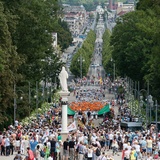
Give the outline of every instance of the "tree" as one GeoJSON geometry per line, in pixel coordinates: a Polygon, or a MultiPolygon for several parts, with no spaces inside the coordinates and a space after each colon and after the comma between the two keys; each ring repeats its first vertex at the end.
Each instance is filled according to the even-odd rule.
{"type": "Polygon", "coordinates": [[[82,47],[78,49],[77,53],[73,56],[73,58],[71,62],[70,71],[77,77],[79,77],[80,75],[81,70],[80,69],[79,65],[76,64],[81,62],[77,62],[81,60],[80,59],[81,56],[83,60],[86,60],[83,62],[82,69],[82,74],[83,74],[82,76],[86,76],[88,72],[88,71],[91,61],[92,54],[94,50],[94,46],[96,38],[96,36],[95,32],[91,30],[88,34],[86,39],[84,41],[82,47]]]}
{"type": "Polygon", "coordinates": [[[160,33],[159,29],[160,25],[159,17],[160,13],[160,2],[156,0],[155,1],[149,0],[145,1],[141,0],[137,6],[137,11],[127,14],[123,16],[118,19],[117,24],[113,31],[111,38],[111,45],[113,46],[113,50],[112,57],[114,58],[117,67],[121,76],[125,76],[126,75],[136,81],[140,81],[141,85],[139,86],[144,87],[144,82],[145,84],[148,80],[150,84],[150,92],[155,98],[160,100],[159,96],[160,92],[157,88],[160,88],[160,72],[159,68],[160,68],[159,64],[160,56],[159,52],[160,48],[160,41],[159,39],[160,33]]]}
{"type": "Polygon", "coordinates": [[[15,17],[10,14],[8,10],[4,8],[3,4],[4,3],[0,2],[0,20],[1,18],[0,25],[0,42],[1,40],[0,47],[0,68],[1,66],[0,73],[0,98],[0,124],[3,124],[4,122],[9,124],[12,122],[8,120],[10,116],[13,112],[12,108],[13,92],[13,84],[18,78],[19,80],[19,75],[17,72],[18,69],[21,64],[22,61],[16,51],[16,47],[12,44],[12,40],[10,30],[12,30],[12,32],[15,25],[14,20],[15,17]]]}
{"type": "Polygon", "coordinates": [[[62,47],[62,51],[67,48],[69,47],[69,46],[72,42],[73,41],[71,33],[69,30],[67,23],[64,21],[63,22],[60,18],[54,21],[54,25],[53,32],[56,32],[58,35],[58,44],[62,47]]]}
{"type": "Polygon", "coordinates": [[[150,35],[152,29],[148,29],[148,23],[152,24],[153,21],[152,21],[151,17],[147,15],[144,11],[135,11],[137,12],[132,12],[125,15],[120,18],[117,22],[117,24],[113,31],[113,33],[111,37],[111,45],[113,45],[113,51],[112,56],[115,61],[117,67],[121,76],[128,76],[134,80],[137,81],[143,80],[145,74],[149,72],[149,67],[147,63],[149,59],[149,55],[151,54],[151,47],[153,44],[152,39],[150,35]]]}
{"type": "MultiPolygon", "coordinates": [[[[7,119],[13,117],[13,100],[14,96],[18,96],[13,94],[13,85],[16,84],[17,90],[23,88],[24,92],[28,94],[28,83],[25,82],[29,81],[35,84],[36,81],[40,82],[41,80],[45,79],[53,79],[56,74],[60,72],[60,68],[61,68],[63,64],[60,60],[60,58],[57,54],[56,50],[52,46],[52,34],[54,30],[56,18],[57,20],[58,15],[57,15],[60,10],[58,2],[55,0],[32,0],[28,2],[27,0],[19,1],[21,0],[15,0],[11,1],[7,0],[0,0],[0,16],[1,20],[0,25],[1,26],[0,31],[0,42],[1,40],[0,49],[0,77],[1,75],[0,84],[1,82],[0,91],[0,98],[1,110],[3,107],[3,113],[0,109],[0,114],[2,115],[0,121],[5,123],[7,119]],[[50,61],[50,64],[46,63],[50,61]]],[[[25,101],[22,105],[21,110],[18,107],[18,112],[21,113],[21,118],[28,115],[27,111],[28,106],[28,102],[25,101]]],[[[13,122],[11,118],[9,124],[13,122]]]]}
{"type": "Polygon", "coordinates": [[[111,62],[112,54],[112,46],[110,45],[110,41],[111,33],[108,29],[104,32],[103,37],[103,45],[104,43],[102,50],[102,55],[103,57],[102,62],[105,70],[107,74],[112,76],[113,78],[113,68],[112,63],[114,62],[111,62]]]}

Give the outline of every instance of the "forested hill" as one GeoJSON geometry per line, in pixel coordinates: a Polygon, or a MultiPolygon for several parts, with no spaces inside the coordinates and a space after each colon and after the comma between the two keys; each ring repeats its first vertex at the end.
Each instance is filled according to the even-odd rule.
{"type": "Polygon", "coordinates": [[[62,3],[73,5],[84,5],[84,7],[85,7],[87,11],[94,10],[95,10],[97,6],[100,2],[102,4],[108,1],[104,0],[61,0],[62,3]]]}
{"type": "MultiPolygon", "coordinates": [[[[60,0],[62,4],[63,3],[73,5],[84,5],[85,9],[88,11],[95,10],[97,6],[97,5],[102,4],[102,5],[107,2],[109,2],[109,0],[60,0]]],[[[116,2],[118,1],[125,2],[128,0],[112,0],[116,2]]]]}

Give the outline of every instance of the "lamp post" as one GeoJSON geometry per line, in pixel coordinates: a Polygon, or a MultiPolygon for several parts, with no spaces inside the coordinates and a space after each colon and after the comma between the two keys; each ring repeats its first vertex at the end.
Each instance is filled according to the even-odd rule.
{"type": "Polygon", "coordinates": [[[16,100],[16,84],[14,84],[14,123],[15,125],[16,115],[16,111],[17,107],[16,100]]]}
{"type": "MultiPolygon", "coordinates": [[[[34,94],[34,99],[36,99],[36,116],[38,116],[38,108],[39,98],[38,100],[39,96],[39,91],[38,87],[38,83],[36,80],[36,89],[31,89],[31,84],[29,81],[28,84],[29,88],[27,89],[29,90],[28,95],[29,109],[29,114],[30,116],[31,108],[31,97],[33,96],[30,96],[34,94]]],[[[42,88],[42,94],[41,94],[43,98],[44,96],[44,88],[42,88]]]]}
{"type": "MultiPolygon", "coordinates": [[[[36,99],[36,119],[38,119],[38,102],[39,104],[38,99],[38,82],[36,80],[36,90],[32,89],[32,91],[35,91],[34,99],[36,99]]],[[[43,93],[42,92],[42,94],[43,94],[43,93]]]]}
{"type": "Polygon", "coordinates": [[[48,104],[50,100],[52,102],[52,84],[53,83],[49,83],[48,81],[47,86],[47,100],[48,104]],[[51,99],[49,100],[50,97],[51,99]]]}
{"type": "Polygon", "coordinates": [[[148,97],[149,106],[150,112],[150,124],[152,120],[152,113],[153,103],[154,103],[152,99],[152,96],[150,94],[148,97]]]}
{"type": "Polygon", "coordinates": [[[80,59],[77,60],[80,62],[80,77],[82,81],[83,72],[82,74],[82,63],[86,60],[83,59],[81,53],[80,55],[80,59]]]}
{"type": "Polygon", "coordinates": [[[156,112],[154,113],[156,113],[155,117],[156,123],[156,140],[157,142],[158,132],[157,119],[157,114],[158,106],[157,99],[155,102],[156,112]]]}
{"type": "Polygon", "coordinates": [[[111,63],[113,61],[113,81],[115,81],[115,63],[112,58],[111,59],[111,63]]]}
{"type": "Polygon", "coordinates": [[[28,82],[29,88],[29,92],[28,93],[29,97],[28,95],[29,107],[29,118],[30,116],[31,103],[31,95],[30,82],[28,82]]]}
{"type": "MultiPolygon", "coordinates": [[[[21,90],[17,90],[16,92],[16,84],[14,84],[14,124],[16,120],[16,116],[17,104],[17,93],[20,92],[22,93],[20,94],[24,94],[25,93],[21,90]]],[[[24,97],[20,96],[20,100],[24,99],[22,98],[24,97]]]]}
{"type": "MultiPolygon", "coordinates": [[[[148,122],[147,117],[149,117],[149,121],[151,124],[152,119],[152,115],[151,111],[153,107],[153,102],[152,97],[153,96],[149,95],[147,97],[146,112],[146,128],[148,126],[148,122]],[[149,111],[149,116],[148,113],[148,109],[149,111]]],[[[142,107],[144,102],[143,101],[143,96],[140,96],[140,106],[142,107]]]]}
{"type": "MultiPolygon", "coordinates": [[[[149,118],[148,112],[148,108],[152,106],[153,106],[152,103],[151,97],[153,96],[149,95],[149,80],[147,83],[147,90],[143,89],[140,90],[140,86],[138,81],[138,94],[139,108],[141,107],[141,111],[142,111],[143,103],[144,105],[143,96],[142,97],[141,93],[145,93],[146,95],[146,99],[147,103],[145,104],[146,108],[146,129],[148,125],[148,116],[149,118]]],[[[151,117],[151,113],[150,111],[150,115],[151,117]]],[[[140,113],[140,108],[139,111],[140,113]]]]}
{"type": "MultiPolygon", "coordinates": [[[[147,130],[148,122],[148,118],[147,120],[148,114],[148,108],[149,104],[148,95],[147,98],[147,104],[145,104],[146,110],[146,128],[147,130]]],[[[143,96],[140,96],[140,100],[139,104],[142,108],[143,107],[144,101],[143,100],[143,96]]]]}
{"type": "Polygon", "coordinates": [[[36,97],[35,95],[36,101],[36,117],[38,120],[38,82],[36,80],[36,97]]]}

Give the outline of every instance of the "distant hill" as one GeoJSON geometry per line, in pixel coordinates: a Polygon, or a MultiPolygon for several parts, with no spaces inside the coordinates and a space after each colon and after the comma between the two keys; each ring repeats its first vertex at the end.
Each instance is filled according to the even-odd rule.
{"type": "MultiPolygon", "coordinates": [[[[91,4],[105,3],[110,1],[108,0],[61,0],[62,3],[73,4],[90,4],[93,3],[91,4]]],[[[119,2],[125,2],[128,0],[114,0],[112,1],[119,2]]]]}
{"type": "MultiPolygon", "coordinates": [[[[85,5],[83,6],[87,9],[86,10],[90,11],[91,10],[95,10],[97,5],[102,4],[102,5],[107,2],[109,2],[109,0],[60,0],[62,4],[63,3],[73,5],[85,5]]],[[[112,1],[119,2],[127,2],[127,0],[114,0],[112,1]]]]}

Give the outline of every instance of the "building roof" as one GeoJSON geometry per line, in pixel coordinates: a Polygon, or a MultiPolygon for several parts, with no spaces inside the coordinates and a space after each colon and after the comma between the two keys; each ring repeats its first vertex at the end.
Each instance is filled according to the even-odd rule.
{"type": "Polygon", "coordinates": [[[122,11],[120,12],[116,15],[121,16],[127,13],[127,11],[122,11]]]}
{"type": "Polygon", "coordinates": [[[82,6],[65,6],[64,8],[64,12],[81,12],[84,11],[82,12],[86,11],[84,7],[82,6]]]}

